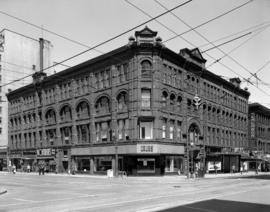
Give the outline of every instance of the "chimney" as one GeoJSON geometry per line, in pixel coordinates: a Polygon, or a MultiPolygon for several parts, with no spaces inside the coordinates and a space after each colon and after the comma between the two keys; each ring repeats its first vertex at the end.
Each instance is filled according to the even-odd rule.
{"type": "Polygon", "coordinates": [[[43,64],[44,58],[44,39],[43,38],[39,38],[39,42],[40,46],[39,44],[40,50],[40,71],[42,71],[44,67],[43,66],[44,62],[43,64]]]}
{"type": "Polygon", "coordinates": [[[241,81],[240,78],[236,77],[238,78],[230,78],[229,80],[235,87],[240,88],[241,81]]]}

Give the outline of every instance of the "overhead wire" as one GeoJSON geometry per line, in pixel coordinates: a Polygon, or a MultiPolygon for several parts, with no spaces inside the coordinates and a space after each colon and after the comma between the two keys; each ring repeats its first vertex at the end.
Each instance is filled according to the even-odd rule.
{"type": "MultiPolygon", "coordinates": [[[[254,32],[266,27],[269,25],[270,25],[270,21],[266,21],[266,22],[261,23],[247,28],[232,34],[228,35],[225,36],[217,39],[213,41],[211,42],[213,43],[217,43],[215,42],[221,41],[234,36],[248,31],[249,32],[254,32]],[[256,29],[253,29],[254,28],[256,29]]],[[[203,44],[197,47],[200,48],[201,50],[201,48],[212,44],[209,43],[204,43],[206,44],[203,44]]]]}
{"type": "MultiPolygon", "coordinates": [[[[124,0],[128,3],[134,7],[142,12],[149,17],[152,17],[149,14],[142,9],[137,6],[129,1],[128,0],[124,0]]],[[[238,73],[229,67],[224,64],[220,62],[218,62],[226,68],[242,78],[245,78],[242,76],[238,73]]],[[[178,37],[184,38],[182,36],[183,33],[179,34],[176,34],[178,35],[173,37],[174,39],[178,37]]],[[[196,47],[196,46],[189,41],[188,42],[185,38],[185,41],[189,43],[193,46],[196,47]]],[[[270,96],[269,94],[262,90],[258,88],[257,89],[261,90],[261,91],[269,96],[270,96]]],[[[165,25],[160,22],[161,21],[157,21],[155,22],[161,23],[162,27],[163,26],[165,25]]],[[[172,33],[176,33],[175,31],[170,29],[169,31],[174,32],[172,33]]],[[[212,56],[206,53],[209,56],[214,59],[216,59],[212,57],[212,56]]],[[[229,11],[231,11],[231,12],[235,10],[236,9],[233,9],[229,11]]],[[[167,40],[162,43],[164,43],[169,40],[172,40],[170,39],[167,40]]],[[[223,17],[220,15],[218,16],[216,17],[223,17]]],[[[165,24],[166,28],[167,30],[169,27],[168,28],[165,24]]],[[[227,15],[230,12],[226,12],[227,15]]],[[[217,20],[215,19],[210,19],[213,20],[217,20]]],[[[236,8],[240,8],[239,6],[236,8]]],[[[190,31],[192,30],[187,30],[190,31]]],[[[245,3],[244,5],[246,5],[245,3]]]]}
{"type": "MultiPolygon", "coordinates": [[[[154,20],[167,14],[171,11],[175,10],[191,2],[193,0],[189,0],[176,6],[172,8],[168,11],[166,11],[146,21],[142,22],[142,23],[123,32],[104,41],[100,43],[99,43],[92,47],[86,50],[82,51],[81,52],[70,57],[61,61],[61,62],[55,64],[47,67],[41,70],[41,71],[45,71],[58,65],[58,64],[65,63],[65,62],[77,57],[96,48],[112,41],[132,31],[137,28],[142,26],[154,20]]],[[[15,81],[18,81],[26,78],[32,76],[32,74],[18,79],[15,81]]],[[[1,86],[1,87],[6,86],[12,83],[11,81],[10,83],[6,83],[2,85],[1,86]]]]}
{"type": "MultiPolygon", "coordinates": [[[[247,71],[251,74],[252,72],[247,69],[246,67],[241,64],[235,59],[228,54],[218,47],[203,35],[195,29],[185,21],[178,16],[176,15],[172,12],[170,12],[172,15],[180,21],[187,26],[193,31],[201,37],[212,45],[213,45],[214,48],[216,48],[225,55],[232,60],[241,67],[247,71]]],[[[166,7],[157,0],[154,0],[155,2],[167,11],[169,9],[166,7]]],[[[248,4],[243,4],[241,7],[241,5],[235,8],[239,9],[242,8],[242,7],[247,5],[248,4]]],[[[236,9],[232,9],[230,13],[236,11],[236,9]]],[[[249,1],[250,4],[253,1],[249,1]]],[[[220,59],[217,60],[220,61],[220,59]]]]}
{"type": "MultiPolygon", "coordinates": [[[[224,55],[224,56],[215,61],[219,62],[224,57],[228,57],[245,70],[250,74],[252,75],[254,74],[250,71],[236,60],[230,56],[229,57],[229,53],[224,52],[224,51],[216,46],[204,36],[199,32],[197,30],[193,29],[193,27],[188,24],[184,21],[178,16],[176,15],[172,12],[169,12],[176,18],[187,26],[204,39],[216,48],[221,51],[224,55]]],[[[265,28],[260,31],[250,38],[245,42],[242,43],[244,44],[254,37],[256,36],[263,31],[267,29],[270,25],[267,25],[265,28]]],[[[167,10],[167,8],[157,0],[153,0],[157,3],[166,10],[167,10]]],[[[243,45],[239,45],[231,51],[230,52],[230,53],[238,48],[243,45]]],[[[264,91],[262,92],[266,94],[266,92],[264,91]]],[[[258,89],[262,91],[261,89],[257,88],[258,89]]],[[[241,7],[237,7],[238,9],[241,7]]],[[[234,11],[236,10],[232,10],[230,11],[234,11]]],[[[209,68],[209,65],[208,67],[205,68],[209,68]]],[[[208,54],[207,54],[208,56],[210,55],[208,54]]],[[[235,70],[234,73],[236,73],[235,70]]],[[[245,3],[244,5],[246,5],[245,3]]],[[[212,56],[211,57],[212,59],[212,56]]]]}
{"type": "Polygon", "coordinates": [[[209,23],[226,15],[246,5],[252,2],[254,0],[251,0],[234,8],[219,15],[204,22],[194,27],[193,28],[176,35],[164,41],[165,42],[167,42],[176,38],[177,37],[178,37],[192,31],[195,29],[199,28],[209,23]]]}

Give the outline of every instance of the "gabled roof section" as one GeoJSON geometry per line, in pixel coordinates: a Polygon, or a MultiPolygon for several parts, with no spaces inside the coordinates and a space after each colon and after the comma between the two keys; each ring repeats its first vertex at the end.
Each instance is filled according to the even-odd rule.
{"type": "Polygon", "coordinates": [[[136,37],[146,37],[151,38],[156,37],[157,33],[157,31],[153,31],[146,26],[145,27],[145,28],[140,31],[136,31],[135,34],[136,37]]]}
{"type": "Polygon", "coordinates": [[[206,61],[206,59],[204,59],[199,49],[197,48],[193,48],[195,49],[190,50],[191,55],[192,55],[196,58],[200,60],[201,62],[205,63],[206,61]]]}

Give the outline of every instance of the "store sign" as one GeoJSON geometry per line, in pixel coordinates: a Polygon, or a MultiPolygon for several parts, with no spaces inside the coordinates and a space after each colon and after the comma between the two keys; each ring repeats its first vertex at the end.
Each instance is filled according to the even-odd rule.
{"type": "Polygon", "coordinates": [[[46,156],[55,155],[55,149],[52,149],[49,148],[45,149],[38,149],[37,152],[37,156],[46,156]]]}
{"type": "Polygon", "coordinates": [[[251,137],[251,138],[255,138],[255,114],[253,113],[251,113],[250,123],[251,129],[250,133],[251,137]]]}
{"type": "Polygon", "coordinates": [[[142,144],[138,144],[137,147],[137,153],[157,153],[157,149],[156,145],[142,144]]]}

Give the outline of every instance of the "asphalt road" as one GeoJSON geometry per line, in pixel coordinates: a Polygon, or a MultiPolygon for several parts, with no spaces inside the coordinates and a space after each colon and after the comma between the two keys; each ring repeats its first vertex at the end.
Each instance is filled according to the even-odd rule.
{"type": "Polygon", "coordinates": [[[91,177],[69,176],[49,175],[39,176],[36,174],[22,174],[18,173],[14,175],[9,173],[3,174],[0,173],[0,190],[4,188],[7,189],[7,193],[0,195],[0,211],[74,211],[113,211],[122,212],[135,211],[139,212],[158,211],[194,211],[219,212],[228,211],[232,212],[251,211],[270,211],[270,175],[264,176],[261,175],[247,178],[218,178],[190,180],[185,179],[178,176],[156,177],[134,177],[113,179],[109,179],[105,177],[91,177]]]}

